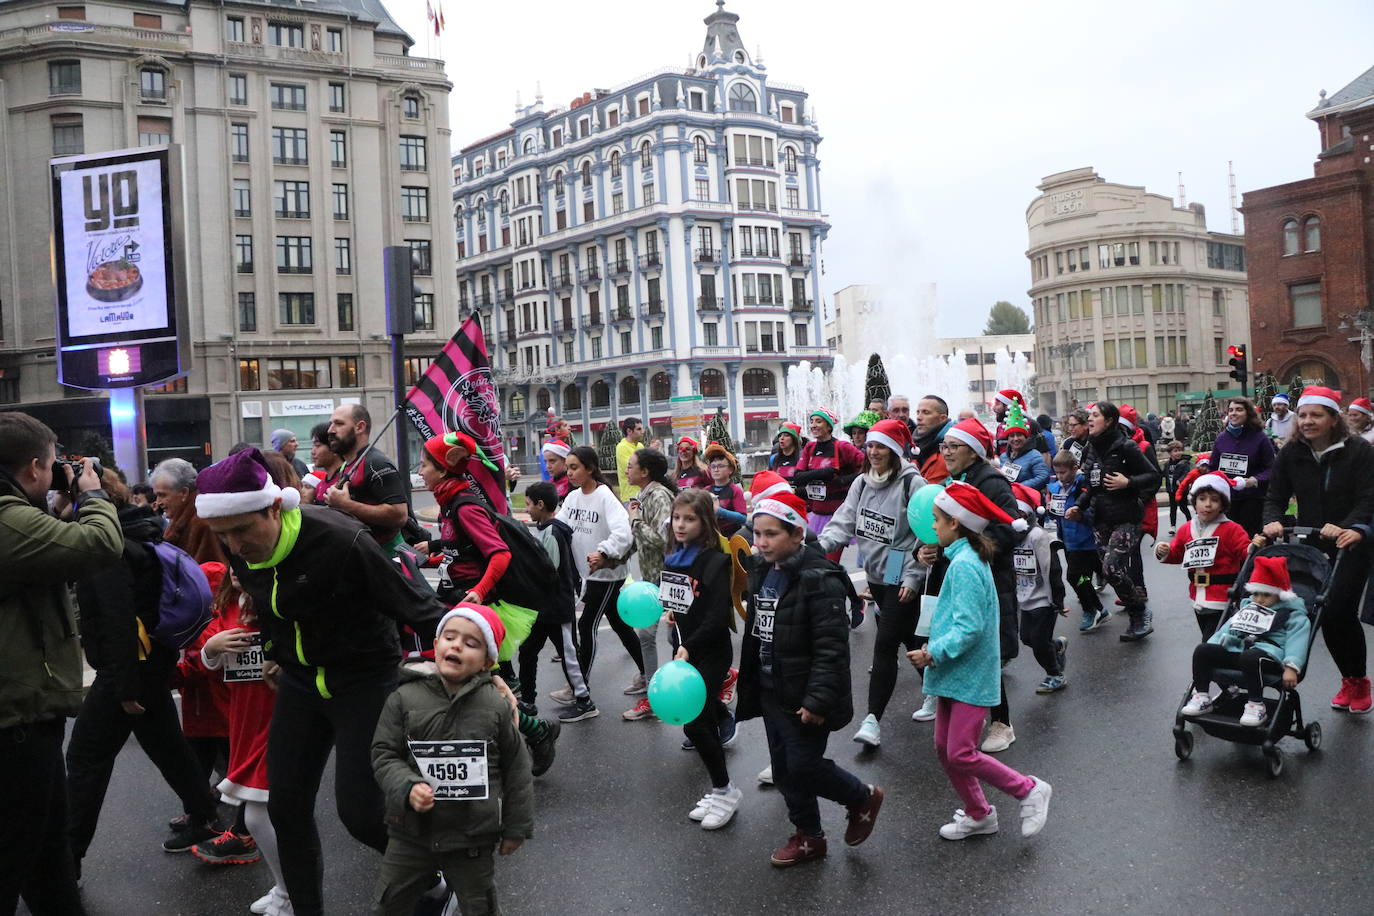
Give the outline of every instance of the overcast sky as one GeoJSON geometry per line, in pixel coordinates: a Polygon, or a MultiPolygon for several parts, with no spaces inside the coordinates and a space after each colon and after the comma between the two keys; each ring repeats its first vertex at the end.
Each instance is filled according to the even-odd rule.
{"type": "MultiPolygon", "coordinates": [[[[825,296],[851,284],[878,283],[907,296],[925,282],[938,284],[942,336],[979,333],[991,303],[1002,298],[1027,307],[1026,208],[1044,175],[1089,165],[1106,179],[1174,197],[1181,170],[1190,202],[1204,203],[1212,230],[1230,231],[1227,162],[1233,160],[1239,192],[1309,177],[1317,149],[1316,127],[1303,115],[1318,102],[1318,89],[1334,93],[1374,64],[1374,4],[1367,0],[1086,2],[910,3],[901,8],[891,0],[729,0],[747,47],[760,50],[770,78],[806,88],[819,120],[822,197],[833,228],[825,245],[825,296]]],[[[663,66],[686,66],[701,48],[714,0],[611,0],[572,4],[550,0],[444,3],[447,28],[437,45],[427,37],[424,0],[385,0],[416,40],[412,54],[447,59],[455,148],[506,128],[518,93],[529,104],[539,82],[550,109],[594,88],[615,86],[663,66]]]]}

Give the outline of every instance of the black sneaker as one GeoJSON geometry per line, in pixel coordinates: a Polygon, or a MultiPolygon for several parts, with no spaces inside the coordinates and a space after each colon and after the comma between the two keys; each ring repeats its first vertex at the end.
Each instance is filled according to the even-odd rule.
{"type": "Polygon", "coordinates": [[[558,721],[568,723],[580,721],[598,716],[600,712],[590,697],[576,699],[572,705],[566,708],[558,714],[558,721]]]}
{"type": "Polygon", "coordinates": [[[532,776],[542,776],[551,766],[555,758],[555,745],[561,731],[561,723],[557,720],[547,720],[541,720],[548,730],[543,739],[536,742],[527,740],[527,744],[531,754],[532,762],[532,776]]]}
{"type": "Polygon", "coordinates": [[[217,838],[205,843],[198,843],[191,848],[192,854],[201,861],[210,865],[240,865],[251,864],[260,860],[261,854],[252,836],[241,836],[230,831],[226,831],[217,838]]]}
{"type": "Polygon", "coordinates": [[[198,824],[191,822],[181,828],[173,829],[169,837],[162,845],[165,852],[172,853],[178,853],[190,851],[192,847],[200,843],[206,843],[224,833],[224,827],[213,821],[198,824]]]}
{"type": "Polygon", "coordinates": [[[538,709],[536,704],[532,702],[517,701],[517,709],[523,714],[532,718],[538,718],[538,709]]]}
{"type": "Polygon", "coordinates": [[[730,747],[735,741],[737,736],[737,722],[735,716],[727,710],[725,715],[718,720],[718,732],[721,746],[724,748],[730,747]]]}

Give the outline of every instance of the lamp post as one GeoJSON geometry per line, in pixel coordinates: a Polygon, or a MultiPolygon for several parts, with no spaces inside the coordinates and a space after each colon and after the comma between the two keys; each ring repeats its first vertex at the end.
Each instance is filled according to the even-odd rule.
{"type": "Polygon", "coordinates": [[[1374,334],[1371,330],[1374,326],[1374,310],[1366,308],[1352,314],[1344,313],[1339,314],[1340,322],[1337,329],[1359,331],[1357,336],[1347,338],[1349,342],[1358,342],[1360,346],[1360,360],[1361,366],[1360,389],[1367,395],[1368,391],[1365,381],[1365,375],[1371,371],[1371,362],[1374,362],[1374,334]]]}
{"type": "Polygon", "coordinates": [[[1073,371],[1072,367],[1073,359],[1085,351],[1086,345],[1082,342],[1067,342],[1052,346],[1049,351],[1057,357],[1064,359],[1068,378],[1068,387],[1065,402],[1066,409],[1073,399],[1073,371]]]}

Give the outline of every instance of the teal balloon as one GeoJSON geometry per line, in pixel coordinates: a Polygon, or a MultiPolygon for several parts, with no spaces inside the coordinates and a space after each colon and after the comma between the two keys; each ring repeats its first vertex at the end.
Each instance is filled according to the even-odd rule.
{"type": "Polygon", "coordinates": [[[632,628],[646,628],[651,626],[661,617],[663,610],[657,586],[645,581],[635,581],[621,588],[617,601],[617,610],[622,620],[632,628]]]}
{"type": "Polygon", "coordinates": [[[944,488],[938,484],[926,484],[912,495],[907,508],[907,516],[910,528],[923,543],[932,545],[937,543],[937,536],[934,527],[934,500],[944,488]]]}
{"type": "Polygon", "coordinates": [[[650,706],[659,719],[673,725],[683,725],[697,718],[705,707],[707,692],[705,682],[696,668],[686,661],[675,660],[661,666],[650,680],[647,693],[650,706]]]}

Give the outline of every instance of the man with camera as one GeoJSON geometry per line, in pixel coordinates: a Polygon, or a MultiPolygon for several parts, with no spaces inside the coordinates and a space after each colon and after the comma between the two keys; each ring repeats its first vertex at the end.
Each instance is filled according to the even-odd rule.
{"type": "Polygon", "coordinates": [[[33,914],[82,912],[67,835],[65,774],[62,753],[65,718],[76,715],[82,700],[81,650],[67,582],[80,574],[118,559],[124,542],[115,510],[104,494],[93,459],[82,461],[78,470],[56,458],[56,436],[45,424],[20,412],[0,412],[0,635],[0,812],[0,915],[13,914],[21,894],[33,914]],[[73,502],[75,521],[64,523],[47,510],[49,489],[59,489],[58,503],[73,502]]]}

